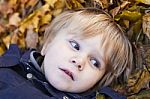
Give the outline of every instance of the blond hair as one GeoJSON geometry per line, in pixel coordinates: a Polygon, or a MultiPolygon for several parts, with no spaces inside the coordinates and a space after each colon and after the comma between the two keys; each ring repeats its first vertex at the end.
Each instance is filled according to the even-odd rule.
{"type": "Polygon", "coordinates": [[[104,51],[107,51],[105,63],[107,64],[107,70],[105,74],[101,80],[100,80],[98,85],[101,86],[106,86],[110,84],[114,80],[112,79],[116,79],[121,75],[123,75],[123,79],[126,80],[128,76],[132,69],[132,57],[133,59],[132,49],[131,45],[129,41],[122,30],[119,25],[117,25],[111,17],[110,15],[103,11],[95,8],[86,8],[76,11],[68,11],[64,12],[55,18],[48,27],[45,32],[44,39],[44,47],[48,45],[53,39],[61,29],[68,27],[72,32],[70,33],[75,33],[80,36],[84,38],[87,38],[98,35],[98,34],[101,35],[102,39],[102,48],[107,49],[104,51]],[[78,34],[80,30],[82,30],[82,34],[78,34]]]}

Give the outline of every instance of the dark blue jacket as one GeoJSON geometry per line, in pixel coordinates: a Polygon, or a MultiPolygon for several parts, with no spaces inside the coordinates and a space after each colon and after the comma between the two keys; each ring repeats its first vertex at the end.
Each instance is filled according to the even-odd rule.
{"type": "MultiPolygon", "coordinates": [[[[78,94],[70,93],[63,92],[56,89],[48,83],[44,76],[40,71],[40,66],[42,62],[40,62],[38,61],[42,61],[42,57],[39,53],[32,49],[27,51],[28,52],[22,53],[21,52],[17,45],[14,44],[10,46],[9,50],[6,51],[5,54],[0,57],[0,99],[95,99],[96,97],[96,92],[91,92],[78,94]]],[[[114,99],[125,99],[127,98],[117,93],[108,87],[104,87],[99,90],[100,92],[109,96],[114,99]]]]}

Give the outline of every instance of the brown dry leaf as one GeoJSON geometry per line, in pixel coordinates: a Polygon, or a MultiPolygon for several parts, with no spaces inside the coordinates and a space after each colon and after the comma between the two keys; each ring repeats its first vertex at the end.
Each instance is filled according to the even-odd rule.
{"type": "Polygon", "coordinates": [[[6,17],[8,14],[13,13],[13,8],[12,10],[11,6],[7,5],[9,4],[7,3],[3,2],[5,3],[0,3],[0,13],[2,13],[3,17],[6,17]]]}
{"type": "Polygon", "coordinates": [[[99,4],[102,9],[107,8],[108,8],[109,4],[108,0],[92,0],[93,3],[96,8],[97,4],[98,6],[99,4]]]}
{"type": "Polygon", "coordinates": [[[14,13],[9,19],[9,25],[12,25],[17,27],[17,25],[18,27],[21,20],[20,16],[19,18],[19,13],[14,13]]]}
{"type": "Polygon", "coordinates": [[[2,55],[5,51],[3,47],[1,45],[0,47],[0,55],[2,55]]]}
{"type": "Polygon", "coordinates": [[[82,4],[76,0],[65,0],[65,3],[68,9],[72,9],[83,8],[82,4]]]}
{"type": "Polygon", "coordinates": [[[127,29],[128,27],[129,29],[129,20],[123,20],[123,22],[127,29]]]}
{"type": "Polygon", "coordinates": [[[122,11],[126,6],[130,4],[130,2],[128,1],[123,1],[123,3],[117,7],[111,10],[111,14],[114,18],[120,11],[121,13],[121,9],[122,11]]]}
{"type": "Polygon", "coordinates": [[[126,98],[129,99],[150,99],[150,90],[143,90],[138,94],[132,95],[126,98]]]}
{"type": "Polygon", "coordinates": [[[137,71],[133,74],[131,76],[128,81],[128,86],[127,84],[128,88],[128,92],[129,94],[138,93],[141,89],[145,87],[145,85],[149,83],[150,81],[150,73],[146,70],[139,70],[137,71]]]}
{"type": "Polygon", "coordinates": [[[148,13],[144,15],[142,19],[143,19],[142,27],[143,29],[144,34],[146,34],[150,40],[150,13],[148,13]]]}
{"type": "Polygon", "coordinates": [[[25,39],[25,37],[19,37],[18,42],[19,47],[22,48],[26,48],[25,39]]]}
{"type": "Polygon", "coordinates": [[[5,46],[1,41],[0,43],[0,55],[2,55],[6,50],[5,46]]]}
{"type": "MultiPolygon", "coordinates": [[[[50,5],[46,4],[44,5],[40,8],[35,11],[31,14],[25,19],[21,22],[19,29],[23,34],[28,27],[29,26],[31,26],[32,25],[35,30],[35,32],[38,32],[40,25],[41,24],[39,24],[41,19],[43,18],[41,17],[44,17],[46,13],[50,13],[51,15],[51,12],[49,8],[49,6],[50,5]]],[[[51,16],[48,20],[47,18],[48,23],[51,19],[51,16]]],[[[45,21],[44,22],[45,24],[45,21]]]]}
{"type": "Polygon", "coordinates": [[[38,2],[38,0],[29,0],[26,5],[27,7],[30,6],[35,6],[38,2]]]}
{"type": "Polygon", "coordinates": [[[18,30],[15,30],[11,36],[11,38],[10,43],[13,44],[18,44],[18,38],[19,40],[18,34],[18,30]]]}
{"type": "Polygon", "coordinates": [[[5,30],[6,30],[4,25],[2,24],[0,24],[0,35],[1,37],[1,33],[5,32],[5,30]]]}
{"type": "Polygon", "coordinates": [[[9,48],[11,37],[10,35],[7,36],[2,39],[2,40],[4,43],[7,49],[9,48]]]}
{"type": "Polygon", "coordinates": [[[26,39],[25,37],[26,47],[29,48],[36,48],[37,47],[38,39],[38,33],[36,33],[33,31],[33,27],[29,27],[28,31],[27,29],[26,39]]]}

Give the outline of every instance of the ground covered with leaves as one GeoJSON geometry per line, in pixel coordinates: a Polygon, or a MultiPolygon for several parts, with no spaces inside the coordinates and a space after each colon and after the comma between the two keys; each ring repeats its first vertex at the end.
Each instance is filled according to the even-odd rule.
{"type": "MultiPolygon", "coordinates": [[[[44,31],[46,27],[53,19],[55,17],[62,12],[66,10],[74,10],[80,8],[92,7],[96,7],[104,10],[109,13],[112,17],[124,30],[127,36],[131,42],[133,46],[134,58],[134,68],[135,68],[130,77],[126,83],[113,85],[112,88],[117,91],[121,93],[126,95],[130,99],[150,99],[150,39],[150,0],[0,0],[0,56],[6,51],[10,44],[14,43],[18,44],[20,48],[24,49],[31,48],[35,48],[40,49],[42,44],[43,40],[44,31]]],[[[105,99],[104,95],[98,94],[96,99],[105,99]]]]}

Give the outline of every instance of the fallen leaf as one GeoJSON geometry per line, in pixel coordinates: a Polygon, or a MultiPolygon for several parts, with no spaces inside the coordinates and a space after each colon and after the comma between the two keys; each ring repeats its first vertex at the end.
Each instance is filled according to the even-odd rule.
{"type": "Polygon", "coordinates": [[[101,6],[102,8],[103,9],[108,8],[109,4],[108,0],[94,0],[92,1],[95,5],[96,3],[95,8],[97,4],[101,6]]]}
{"type": "Polygon", "coordinates": [[[1,43],[0,41],[0,55],[2,55],[6,50],[5,46],[2,41],[1,43]]]}
{"type": "Polygon", "coordinates": [[[81,3],[76,0],[65,0],[65,3],[68,9],[72,9],[83,8],[82,4],[79,4],[81,3]]]}
{"type": "Polygon", "coordinates": [[[38,33],[36,33],[33,31],[33,27],[29,27],[29,30],[28,28],[27,32],[25,40],[27,49],[28,48],[37,48],[38,40],[38,33]]]}
{"type": "Polygon", "coordinates": [[[8,36],[4,37],[2,40],[4,43],[7,49],[9,48],[11,38],[9,34],[8,36]]]}
{"type": "Polygon", "coordinates": [[[140,12],[135,11],[131,11],[125,10],[126,11],[121,11],[123,12],[119,15],[116,15],[115,20],[118,21],[121,19],[130,20],[128,21],[134,22],[140,19],[141,19],[142,16],[140,12]]]}
{"type": "Polygon", "coordinates": [[[13,44],[18,44],[19,37],[18,34],[18,30],[16,30],[12,33],[10,43],[13,44]]]}
{"type": "Polygon", "coordinates": [[[5,32],[6,29],[4,25],[2,24],[0,24],[0,37],[4,31],[5,32]]]}
{"type": "Polygon", "coordinates": [[[123,3],[117,7],[116,7],[110,11],[112,16],[114,17],[120,12],[128,5],[131,3],[128,1],[123,1],[123,3]]]}
{"type": "Polygon", "coordinates": [[[62,9],[57,9],[52,11],[52,15],[56,17],[58,15],[62,12],[62,9]]]}
{"type": "Polygon", "coordinates": [[[65,5],[65,1],[63,0],[57,0],[59,1],[55,2],[54,7],[56,9],[63,9],[65,5]]]}
{"type": "Polygon", "coordinates": [[[143,29],[143,33],[146,34],[149,39],[150,39],[150,13],[148,13],[144,15],[142,19],[143,19],[142,27],[143,29]]]}
{"type": "Polygon", "coordinates": [[[150,73],[146,70],[136,70],[138,71],[134,72],[135,73],[131,75],[128,81],[128,86],[127,84],[128,88],[127,86],[128,90],[129,95],[130,94],[137,93],[143,88],[144,88],[144,86],[150,82],[150,73]]]}
{"type": "Polygon", "coordinates": [[[19,13],[14,13],[9,19],[9,25],[12,25],[18,27],[21,20],[20,16],[19,18],[19,13]]]}
{"type": "Polygon", "coordinates": [[[27,8],[29,6],[33,6],[34,7],[38,2],[38,0],[28,0],[27,5],[26,3],[27,8]]]}
{"type": "MultiPolygon", "coordinates": [[[[51,13],[50,8],[49,10],[49,6],[50,5],[46,4],[44,5],[40,8],[35,11],[22,21],[20,25],[19,29],[23,34],[25,31],[28,27],[28,26],[32,25],[35,30],[35,32],[38,32],[40,25],[40,20],[43,18],[41,17],[45,17],[44,16],[47,12],[50,13],[51,13]]],[[[47,18],[48,23],[50,21],[51,17],[48,19],[47,18]]],[[[43,22],[45,23],[45,21],[41,21],[43,22]]]]}
{"type": "Polygon", "coordinates": [[[150,5],[150,0],[136,0],[136,1],[146,4],[150,5]]]}
{"type": "Polygon", "coordinates": [[[132,95],[127,97],[127,99],[150,99],[150,90],[143,90],[138,94],[132,95]]]}

